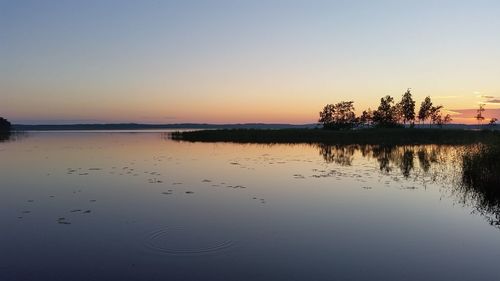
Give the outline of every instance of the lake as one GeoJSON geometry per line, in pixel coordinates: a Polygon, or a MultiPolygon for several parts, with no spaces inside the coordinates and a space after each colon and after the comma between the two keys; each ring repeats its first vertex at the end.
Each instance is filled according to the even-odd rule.
{"type": "Polygon", "coordinates": [[[29,132],[0,142],[0,280],[370,280],[499,280],[500,240],[498,197],[465,185],[461,153],[473,149],[469,146],[336,146],[316,144],[248,144],[180,142],[169,139],[168,132],[139,131],[135,132],[29,132]]]}

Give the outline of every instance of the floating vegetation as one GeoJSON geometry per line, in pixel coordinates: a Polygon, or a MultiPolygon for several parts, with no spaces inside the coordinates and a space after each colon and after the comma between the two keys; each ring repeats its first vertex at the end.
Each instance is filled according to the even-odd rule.
{"type": "Polygon", "coordinates": [[[320,178],[337,177],[341,177],[348,176],[348,174],[347,173],[338,171],[334,169],[330,169],[332,170],[326,171],[322,170],[318,171],[320,173],[312,175],[311,177],[316,178],[320,178]]]}
{"type": "Polygon", "coordinates": [[[148,183],[155,184],[163,183],[163,181],[161,180],[159,180],[155,178],[151,179],[148,179],[148,183]]]}
{"type": "Polygon", "coordinates": [[[68,221],[67,221],[65,217],[60,217],[57,219],[57,223],[60,224],[68,225],[72,223],[68,221]]]}
{"type": "Polygon", "coordinates": [[[262,198],[254,197],[251,199],[259,201],[261,204],[265,204],[266,202],[266,200],[262,198]]]}

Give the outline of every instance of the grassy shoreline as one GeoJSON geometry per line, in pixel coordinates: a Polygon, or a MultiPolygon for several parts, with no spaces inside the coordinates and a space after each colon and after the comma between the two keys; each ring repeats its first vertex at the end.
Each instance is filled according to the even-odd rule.
{"type": "Polygon", "coordinates": [[[175,132],[170,135],[173,140],[193,142],[226,142],[249,143],[318,143],[341,144],[369,144],[386,145],[409,144],[460,144],[483,143],[500,143],[500,132],[485,130],[480,131],[464,130],[420,129],[411,129],[407,128],[393,129],[371,128],[366,129],[343,131],[334,131],[318,129],[278,129],[274,130],[264,129],[235,129],[207,130],[175,132]]]}

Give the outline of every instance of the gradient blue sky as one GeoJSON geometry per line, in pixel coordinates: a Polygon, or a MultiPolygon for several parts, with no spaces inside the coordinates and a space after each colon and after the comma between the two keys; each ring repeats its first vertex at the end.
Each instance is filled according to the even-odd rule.
{"type": "Polygon", "coordinates": [[[200,122],[228,123],[239,122],[275,122],[306,123],[316,121],[318,112],[324,104],[353,99],[357,110],[376,107],[381,96],[390,94],[398,98],[410,86],[418,103],[427,95],[456,113],[465,112],[454,116],[456,121],[466,122],[470,109],[485,101],[489,116],[500,116],[500,1],[294,1],[220,0],[192,1],[47,1],[0,0],[0,115],[19,123],[128,122],[161,123],[200,122]]]}

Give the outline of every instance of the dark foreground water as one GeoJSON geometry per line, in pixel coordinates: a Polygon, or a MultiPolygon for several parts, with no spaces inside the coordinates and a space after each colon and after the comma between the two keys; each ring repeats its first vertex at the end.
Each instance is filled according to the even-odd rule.
{"type": "Polygon", "coordinates": [[[500,280],[500,236],[497,199],[463,184],[461,153],[472,148],[461,146],[410,146],[398,147],[299,145],[264,145],[185,143],[170,141],[165,133],[66,132],[62,133],[31,133],[0,142],[0,280],[299,280],[500,280]]]}

